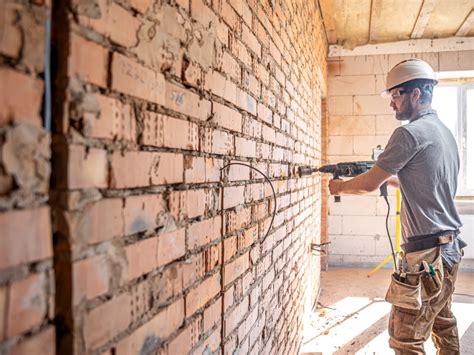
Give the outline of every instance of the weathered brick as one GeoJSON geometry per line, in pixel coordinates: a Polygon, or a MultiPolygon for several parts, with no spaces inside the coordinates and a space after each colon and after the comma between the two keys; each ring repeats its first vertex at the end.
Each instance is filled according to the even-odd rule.
{"type": "Polygon", "coordinates": [[[165,82],[164,75],[141,65],[129,58],[114,51],[112,59],[112,72],[111,87],[113,90],[155,103],[162,105],[165,105],[165,97],[166,95],[165,82]]]}
{"type": "Polygon", "coordinates": [[[237,326],[244,318],[247,312],[248,312],[249,302],[249,298],[245,297],[240,304],[237,305],[230,313],[226,318],[225,321],[225,336],[227,337],[237,326]]]}
{"type": "Polygon", "coordinates": [[[43,330],[39,333],[22,341],[9,350],[8,354],[11,355],[42,354],[43,355],[55,355],[55,330],[54,326],[49,326],[43,330]]]}
{"type": "Polygon", "coordinates": [[[237,132],[242,132],[242,114],[237,111],[215,102],[213,104],[212,115],[213,113],[212,121],[216,123],[221,127],[237,132]]]}
{"type": "Polygon", "coordinates": [[[194,314],[197,310],[209,302],[220,290],[220,275],[217,273],[205,280],[198,286],[192,290],[186,297],[186,316],[190,316],[194,314]]]}
{"type": "Polygon", "coordinates": [[[106,188],[108,184],[107,153],[104,149],[91,148],[79,145],[70,145],[68,148],[67,171],[67,187],[70,189],[97,188],[106,188]]]}
{"type": "Polygon", "coordinates": [[[7,337],[15,336],[27,331],[33,327],[39,325],[45,318],[47,314],[48,301],[46,293],[48,281],[45,274],[32,274],[25,279],[12,283],[9,292],[7,314],[7,337]]]}
{"type": "Polygon", "coordinates": [[[9,121],[20,122],[24,121],[36,126],[41,126],[40,112],[43,92],[43,82],[28,75],[16,71],[12,69],[3,68],[0,68],[0,124],[3,125],[9,121]]]}
{"type": "Polygon", "coordinates": [[[254,141],[239,137],[235,137],[235,141],[236,155],[251,158],[255,158],[256,156],[256,142],[254,141]]]}
{"type": "Polygon", "coordinates": [[[131,322],[130,303],[130,295],[126,293],[122,293],[101,305],[95,308],[85,315],[84,326],[84,338],[86,349],[91,350],[105,343],[123,331],[126,330],[131,322]],[[107,322],[103,322],[104,318],[108,320],[107,322]]]}
{"type": "Polygon", "coordinates": [[[127,152],[123,155],[118,151],[111,156],[111,188],[128,188],[177,183],[183,182],[183,155],[179,154],[169,153],[141,152],[127,152]]]}
{"type": "Polygon", "coordinates": [[[257,56],[259,59],[261,56],[261,46],[259,42],[255,36],[246,25],[242,26],[242,40],[257,56]]]}
{"type": "Polygon", "coordinates": [[[226,285],[228,284],[244,273],[249,267],[249,253],[247,252],[238,258],[234,261],[224,267],[224,284],[226,285]]]}
{"type": "Polygon", "coordinates": [[[182,298],[178,300],[161,311],[149,321],[136,330],[130,335],[119,342],[116,349],[117,351],[117,355],[122,355],[138,353],[144,349],[152,351],[153,349],[157,347],[161,339],[165,339],[174,331],[180,327],[184,319],[184,303],[182,298]]]}
{"type": "Polygon", "coordinates": [[[118,100],[97,94],[88,95],[88,100],[95,102],[98,106],[98,112],[84,112],[84,132],[86,136],[98,138],[114,139],[132,141],[136,141],[136,123],[132,108],[129,104],[123,104],[118,100]]]}
{"type": "Polygon", "coordinates": [[[202,120],[207,120],[211,114],[211,104],[208,100],[200,98],[197,94],[173,84],[166,82],[166,98],[165,103],[166,107],[183,114],[202,120]]]}
{"type": "Polygon", "coordinates": [[[152,146],[193,150],[197,150],[199,146],[198,127],[195,123],[160,114],[156,114],[152,112],[146,112],[144,120],[144,129],[142,138],[143,144],[152,146]]]}
{"type": "Polygon", "coordinates": [[[122,210],[123,200],[118,199],[105,199],[86,205],[83,210],[67,212],[64,213],[69,232],[69,236],[75,244],[92,244],[111,239],[115,237],[123,235],[124,229],[124,218],[122,210]]]}
{"type": "Polygon", "coordinates": [[[148,230],[153,230],[165,221],[161,221],[156,217],[158,217],[166,213],[166,206],[165,201],[162,195],[141,195],[139,196],[130,196],[125,199],[123,214],[124,222],[124,228],[125,234],[131,234],[148,230]]]}
{"type": "Polygon", "coordinates": [[[236,254],[237,250],[237,238],[236,236],[232,236],[230,237],[225,239],[223,243],[224,253],[224,262],[228,261],[230,259],[236,254]]]}
{"type": "Polygon", "coordinates": [[[221,235],[221,223],[222,217],[218,216],[213,218],[191,224],[188,226],[187,235],[187,243],[189,248],[191,249],[205,245],[218,239],[221,235]]]}
{"type": "Polygon", "coordinates": [[[203,317],[203,332],[205,333],[211,329],[215,324],[221,320],[222,314],[222,297],[221,297],[204,310],[203,317]]]}
{"type": "Polygon", "coordinates": [[[107,49],[93,42],[87,40],[75,34],[71,34],[70,39],[70,51],[68,59],[68,73],[71,77],[76,76],[86,81],[104,88],[107,86],[108,53],[107,49]]]}
{"type": "Polygon", "coordinates": [[[98,296],[108,291],[109,283],[109,277],[110,277],[107,263],[105,257],[101,255],[97,255],[74,263],[72,268],[73,278],[72,282],[73,292],[73,304],[75,305],[79,304],[84,297],[87,301],[88,300],[98,296]]]}
{"type": "Polygon", "coordinates": [[[226,132],[212,129],[213,128],[206,128],[202,130],[202,139],[201,150],[204,152],[217,154],[224,155],[231,155],[234,151],[234,136],[226,132]]]}
{"type": "Polygon", "coordinates": [[[245,203],[244,202],[244,192],[245,186],[236,186],[232,187],[228,187],[224,188],[224,206],[223,206],[225,209],[237,206],[237,205],[245,203]]]}
{"type": "Polygon", "coordinates": [[[49,207],[41,207],[36,209],[8,211],[0,213],[0,224],[2,227],[0,242],[0,270],[16,266],[22,264],[46,259],[52,257],[52,249],[50,212],[49,207]]]}
{"type": "Polygon", "coordinates": [[[205,341],[196,349],[195,353],[198,354],[203,354],[210,351],[212,353],[213,353],[217,352],[220,346],[221,340],[221,329],[220,324],[205,341]]]}

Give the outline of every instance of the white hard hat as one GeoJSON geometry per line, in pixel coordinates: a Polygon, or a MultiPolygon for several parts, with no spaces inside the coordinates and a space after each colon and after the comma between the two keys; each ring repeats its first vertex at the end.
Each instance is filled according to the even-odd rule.
{"type": "Polygon", "coordinates": [[[387,75],[386,86],[386,90],[382,94],[386,93],[390,90],[406,82],[416,79],[426,79],[433,80],[435,85],[437,82],[436,76],[433,70],[429,64],[422,60],[418,59],[409,59],[401,62],[396,65],[391,69],[387,75]]]}

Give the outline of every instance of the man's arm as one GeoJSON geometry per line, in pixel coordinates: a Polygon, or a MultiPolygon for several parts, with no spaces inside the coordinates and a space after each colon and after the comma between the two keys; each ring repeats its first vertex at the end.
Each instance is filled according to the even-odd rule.
{"type": "MultiPolygon", "coordinates": [[[[354,178],[346,181],[338,180],[330,180],[329,185],[330,193],[333,195],[362,195],[376,190],[386,181],[390,179],[392,175],[376,165],[374,165],[369,171],[354,178]]],[[[392,187],[392,180],[388,182],[392,187]]],[[[396,182],[398,186],[398,180],[395,176],[396,182]]]]}
{"type": "Polygon", "coordinates": [[[387,181],[388,185],[394,188],[400,188],[399,180],[397,176],[391,176],[387,181]]]}

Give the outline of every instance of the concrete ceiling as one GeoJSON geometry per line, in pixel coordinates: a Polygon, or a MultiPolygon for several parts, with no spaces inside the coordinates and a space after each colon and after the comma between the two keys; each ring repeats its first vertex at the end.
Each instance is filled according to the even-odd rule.
{"type": "Polygon", "coordinates": [[[367,44],[383,43],[414,39],[431,39],[451,37],[474,37],[474,0],[318,0],[322,15],[329,44],[337,44],[350,49],[367,44]]]}

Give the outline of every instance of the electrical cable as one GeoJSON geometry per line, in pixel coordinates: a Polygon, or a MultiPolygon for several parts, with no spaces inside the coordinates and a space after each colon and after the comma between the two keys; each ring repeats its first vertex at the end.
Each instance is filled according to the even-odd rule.
{"type": "Polygon", "coordinates": [[[268,177],[268,176],[258,169],[248,164],[237,162],[232,162],[225,165],[221,169],[221,171],[232,165],[239,165],[248,167],[256,171],[262,175],[270,185],[270,186],[272,190],[274,201],[274,206],[271,221],[267,231],[264,238],[265,239],[268,235],[271,229],[276,213],[276,205],[277,203],[275,190],[273,185],[271,181],[268,177]]]}
{"type": "Polygon", "coordinates": [[[396,256],[392,241],[390,235],[388,223],[389,222],[390,210],[390,205],[388,199],[386,195],[383,195],[384,198],[387,204],[386,226],[386,229],[392,253],[392,255],[394,263],[394,267],[396,272],[398,271],[397,268],[396,256]]]}

